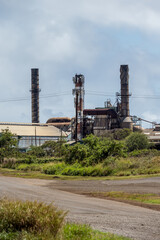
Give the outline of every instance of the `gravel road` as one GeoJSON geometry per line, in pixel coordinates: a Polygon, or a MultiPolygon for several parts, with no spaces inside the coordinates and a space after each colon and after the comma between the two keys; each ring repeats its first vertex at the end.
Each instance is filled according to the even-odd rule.
{"type": "MultiPolygon", "coordinates": [[[[98,188],[105,189],[104,192],[109,186],[109,189],[115,190],[115,186],[120,191],[124,186],[127,190],[126,184],[131,192],[132,184],[137,185],[137,189],[143,183],[145,187],[145,192],[147,192],[147,185],[150,193],[151,189],[153,192],[160,193],[160,178],[154,178],[139,180],[106,181],[71,181],[49,180],[25,179],[0,176],[0,197],[6,196],[17,199],[28,200],[39,200],[48,203],[53,202],[59,207],[65,210],[69,210],[67,219],[70,221],[80,222],[89,224],[94,228],[106,232],[110,232],[125,236],[127,236],[137,240],[160,240],[160,212],[148,209],[119,202],[88,197],[71,192],[71,190],[78,189],[81,191],[87,188],[87,191],[98,188]],[[67,189],[69,189],[69,193],[67,189]]],[[[136,192],[136,187],[133,188],[136,192]]],[[[78,190],[74,191],[78,193],[78,190]]]]}
{"type": "Polygon", "coordinates": [[[129,193],[139,193],[144,194],[149,193],[158,194],[160,197],[160,177],[151,177],[153,178],[135,179],[115,180],[98,180],[94,181],[94,180],[81,181],[75,180],[77,181],[69,180],[71,181],[67,180],[54,181],[50,184],[48,186],[54,189],[62,190],[76,193],[81,194],[91,192],[104,192],[117,191],[121,191],[129,193]]]}

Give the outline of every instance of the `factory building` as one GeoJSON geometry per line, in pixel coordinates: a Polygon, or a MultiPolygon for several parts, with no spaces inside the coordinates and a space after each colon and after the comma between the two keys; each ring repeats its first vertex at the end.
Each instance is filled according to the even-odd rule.
{"type": "Polygon", "coordinates": [[[68,132],[70,128],[71,122],[71,118],[65,117],[53,117],[55,118],[51,118],[47,120],[46,124],[57,127],[58,128],[66,132],[68,132]]]}
{"type": "Polygon", "coordinates": [[[143,130],[143,132],[147,137],[151,143],[155,144],[160,150],[160,124],[156,124],[154,128],[146,129],[143,130]]]}
{"type": "Polygon", "coordinates": [[[129,99],[130,95],[129,90],[129,69],[128,65],[120,65],[120,82],[121,88],[120,93],[117,93],[117,97],[116,106],[112,106],[111,102],[107,101],[104,107],[92,109],[84,109],[84,76],[81,74],[77,75],[77,73],[73,79],[75,86],[73,90],[74,99],[75,103],[75,117],[73,122],[72,131],[72,138],[79,141],[84,137],[92,133],[98,136],[104,135],[110,130],[118,128],[127,128],[132,129],[133,125],[132,121],[130,117],[129,104],[129,99]]]}
{"type": "Polygon", "coordinates": [[[117,113],[114,108],[110,107],[111,108],[104,108],[88,109],[84,109],[83,114],[84,112],[84,136],[85,136],[91,133],[97,136],[101,136],[106,134],[105,133],[112,129],[119,128],[120,126],[120,124],[118,120],[118,116],[117,113]]]}
{"type": "Polygon", "coordinates": [[[51,140],[56,141],[62,137],[66,139],[68,137],[67,136],[64,131],[62,131],[54,126],[52,126],[45,124],[37,124],[19,123],[0,123],[0,132],[2,132],[2,130],[9,129],[9,131],[17,136],[18,140],[18,147],[25,150],[29,148],[31,146],[40,146],[47,141],[51,140]]]}

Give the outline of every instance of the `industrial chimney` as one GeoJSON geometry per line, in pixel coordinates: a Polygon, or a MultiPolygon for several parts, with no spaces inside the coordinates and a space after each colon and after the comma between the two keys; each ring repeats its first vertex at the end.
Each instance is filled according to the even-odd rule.
{"type": "Polygon", "coordinates": [[[120,71],[121,87],[121,110],[122,126],[124,128],[132,128],[132,122],[130,118],[129,103],[129,96],[130,98],[129,89],[129,69],[128,65],[121,65],[120,67],[120,71]]]}
{"type": "Polygon", "coordinates": [[[129,112],[129,69],[128,65],[121,65],[120,70],[121,87],[121,116],[124,118],[129,116],[130,115],[129,112]]]}
{"type": "Polygon", "coordinates": [[[31,69],[31,93],[32,109],[32,123],[39,123],[39,91],[40,93],[39,84],[39,69],[31,69]]]}
{"type": "Polygon", "coordinates": [[[73,90],[73,95],[75,95],[75,108],[76,112],[75,123],[75,140],[82,140],[83,136],[83,118],[84,100],[84,76],[82,74],[78,75],[76,74],[74,78],[73,76],[73,81],[75,85],[75,88],[73,90]]]}

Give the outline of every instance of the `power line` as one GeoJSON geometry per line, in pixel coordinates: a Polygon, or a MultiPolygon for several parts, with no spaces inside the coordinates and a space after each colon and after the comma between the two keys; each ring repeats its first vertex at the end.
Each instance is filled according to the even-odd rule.
{"type": "MultiPolygon", "coordinates": [[[[41,97],[39,98],[48,98],[62,96],[67,95],[71,95],[71,93],[69,92],[62,92],[60,93],[53,93],[39,96],[41,97]]],[[[9,99],[2,99],[1,98],[0,103],[3,102],[13,102],[26,101],[30,100],[30,97],[21,98],[23,97],[19,98],[15,98],[9,99]]]]}
{"type": "MultiPolygon", "coordinates": [[[[115,94],[110,92],[100,92],[92,90],[87,90],[85,91],[86,95],[100,96],[107,97],[115,97],[115,94]]],[[[48,94],[40,95],[40,99],[50,98],[55,97],[71,95],[71,91],[63,91],[65,92],[53,93],[48,94]]],[[[26,101],[30,100],[30,97],[20,97],[18,98],[1,99],[0,98],[0,103],[11,102],[15,102],[26,101]]],[[[140,95],[132,94],[131,98],[138,99],[160,99],[160,95],[140,95]]]]}

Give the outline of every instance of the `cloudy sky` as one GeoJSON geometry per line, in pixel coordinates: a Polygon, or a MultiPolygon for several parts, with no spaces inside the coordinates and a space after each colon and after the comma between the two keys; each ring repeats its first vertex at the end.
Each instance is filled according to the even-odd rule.
{"type": "Polygon", "coordinates": [[[156,0],[79,0],[29,0],[25,1],[19,0],[0,0],[0,106],[1,112],[0,117],[0,121],[11,122],[31,122],[31,108],[30,91],[31,85],[31,68],[39,68],[40,74],[40,121],[45,123],[48,118],[58,116],[74,116],[74,108],[72,92],[73,85],[72,78],[76,73],[82,73],[85,77],[85,108],[103,107],[106,100],[111,99],[112,103],[115,104],[115,93],[120,91],[120,75],[119,70],[121,64],[128,64],[130,71],[130,91],[133,95],[130,99],[130,113],[137,116],[148,120],[160,122],[160,20],[160,1],[156,0]]]}

